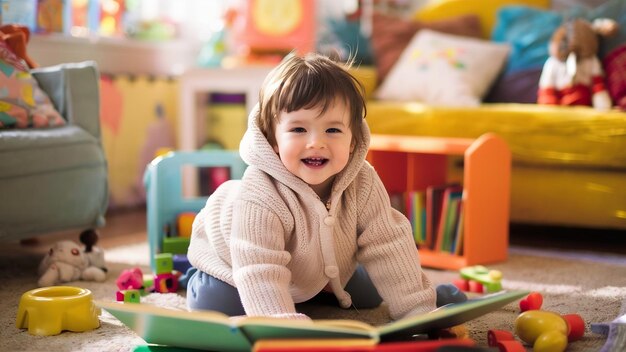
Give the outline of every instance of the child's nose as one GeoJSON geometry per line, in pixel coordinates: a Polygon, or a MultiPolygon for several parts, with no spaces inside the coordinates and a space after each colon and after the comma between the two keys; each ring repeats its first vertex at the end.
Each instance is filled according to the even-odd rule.
{"type": "Polygon", "coordinates": [[[311,133],[308,140],[308,147],[311,148],[321,148],[325,146],[324,135],[319,133],[311,133]]]}

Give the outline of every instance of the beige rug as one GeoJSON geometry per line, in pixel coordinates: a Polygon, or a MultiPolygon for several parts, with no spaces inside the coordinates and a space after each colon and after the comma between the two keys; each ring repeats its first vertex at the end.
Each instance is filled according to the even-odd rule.
{"type": "MultiPolygon", "coordinates": [[[[559,252],[539,251],[513,247],[508,262],[489,266],[504,273],[503,287],[507,289],[521,289],[539,291],[544,295],[544,309],[563,313],[579,313],[588,325],[583,340],[569,344],[568,351],[598,351],[605,342],[605,337],[592,333],[589,329],[590,323],[607,322],[626,313],[626,256],[604,256],[600,258],[589,253],[564,254],[559,252]]],[[[22,250],[18,245],[2,244],[0,251],[0,351],[131,351],[136,345],[145,344],[143,340],[106,312],[101,315],[101,327],[92,331],[81,333],[64,332],[58,336],[42,337],[29,335],[27,331],[14,327],[20,294],[36,287],[37,275],[35,271],[42,255],[22,250]]],[[[148,257],[147,243],[108,249],[106,255],[110,272],[105,283],[80,282],[70,284],[90,289],[96,298],[114,300],[116,288],[115,280],[123,269],[138,266],[147,271],[148,257]]],[[[517,304],[511,304],[503,308],[466,324],[472,338],[485,347],[487,329],[511,329],[518,312],[517,304]]],[[[342,318],[362,320],[371,324],[384,324],[388,319],[387,311],[383,308],[359,311],[343,310],[333,306],[300,306],[302,311],[315,318],[342,318]]],[[[173,294],[153,294],[143,298],[143,301],[174,308],[184,308],[184,296],[173,294]]],[[[426,270],[435,284],[448,283],[458,277],[456,272],[432,270],[426,270]]]]}

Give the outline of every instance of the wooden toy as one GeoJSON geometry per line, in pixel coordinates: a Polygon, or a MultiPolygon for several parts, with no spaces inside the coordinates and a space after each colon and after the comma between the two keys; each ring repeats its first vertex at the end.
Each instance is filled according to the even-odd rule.
{"type": "Polygon", "coordinates": [[[162,250],[164,253],[181,254],[186,254],[190,242],[190,238],[186,237],[164,237],[162,244],[162,250]]]}
{"type": "Polygon", "coordinates": [[[510,331],[502,330],[497,330],[493,329],[488,331],[488,336],[487,338],[489,347],[496,347],[502,352],[525,352],[526,350],[524,346],[520,342],[515,339],[514,335],[510,331]]]}
{"type": "Polygon", "coordinates": [[[172,253],[160,253],[155,255],[155,260],[156,266],[155,271],[157,275],[171,273],[173,270],[173,257],[172,253]]]}
{"type": "Polygon", "coordinates": [[[195,218],[196,214],[195,212],[184,212],[179,214],[177,218],[177,223],[178,235],[179,237],[190,238],[192,231],[192,225],[195,218]]]}
{"type": "Polygon", "coordinates": [[[121,290],[116,292],[116,300],[118,301],[130,303],[140,303],[140,291],[136,289],[129,289],[127,290],[121,290]]]}
{"type": "Polygon", "coordinates": [[[515,333],[521,340],[528,344],[533,346],[533,350],[537,352],[561,352],[566,349],[568,341],[575,341],[579,339],[583,336],[585,326],[584,322],[580,316],[576,314],[560,315],[554,312],[539,310],[528,310],[520,314],[515,321],[515,333]]]}
{"type": "Polygon", "coordinates": [[[173,264],[174,270],[175,270],[181,273],[185,273],[191,266],[188,259],[186,254],[174,254],[173,257],[173,264]]]}
{"type": "Polygon", "coordinates": [[[178,279],[175,275],[171,273],[163,273],[155,275],[155,279],[154,287],[156,292],[163,293],[175,293],[178,289],[178,279]]]}
{"type": "Polygon", "coordinates": [[[502,277],[502,273],[497,270],[490,270],[480,264],[475,266],[465,267],[460,270],[460,274],[463,279],[470,280],[470,290],[472,293],[477,291],[472,291],[472,287],[476,288],[475,284],[471,283],[473,281],[477,282],[483,285],[487,292],[496,292],[502,289],[501,283],[502,277]]]}

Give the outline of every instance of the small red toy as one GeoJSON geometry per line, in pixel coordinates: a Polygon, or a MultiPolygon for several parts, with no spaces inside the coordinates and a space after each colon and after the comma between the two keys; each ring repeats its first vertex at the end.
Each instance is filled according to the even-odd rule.
{"type": "Polygon", "coordinates": [[[537,292],[531,292],[526,298],[522,299],[519,303],[519,305],[521,312],[524,312],[530,310],[539,310],[541,307],[543,302],[543,298],[541,294],[537,292]]]}

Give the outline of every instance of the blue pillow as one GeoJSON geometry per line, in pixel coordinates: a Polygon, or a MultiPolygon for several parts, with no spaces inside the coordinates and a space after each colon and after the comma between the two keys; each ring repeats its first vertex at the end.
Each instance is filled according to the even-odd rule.
{"type": "Polygon", "coordinates": [[[506,6],[499,10],[496,17],[496,22],[492,34],[492,41],[496,42],[507,43],[511,46],[511,50],[505,71],[507,73],[539,67],[542,67],[549,55],[548,50],[549,41],[553,33],[563,21],[563,17],[560,13],[524,6],[506,6]]]}
{"type": "Polygon", "coordinates": [[[325,31],[322,31],[317,44],[318,51],[327,54],[338,54],[341,60],[347,60],[354,57],[356,65],[371,65],[374,63],[373,54],[369,39],[363,36],[360,30],[360,23],[356,21],[330,18],[326,21],[325,31]]]}

